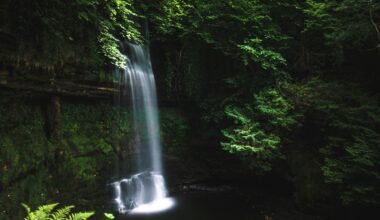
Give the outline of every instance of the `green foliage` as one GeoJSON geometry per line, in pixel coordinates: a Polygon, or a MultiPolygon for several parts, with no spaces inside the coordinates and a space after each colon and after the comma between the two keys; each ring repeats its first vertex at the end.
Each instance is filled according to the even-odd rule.
{"type": "Polygon", "coordinates": [[[127,40],[138,43],[142,43],[142,39],[139,29],[139,25],[131,19],[138,17],[133,8],[133,0],[76,0],[68,2],[60,0],[44,0],[36,2],[27,2],[19,0],[13,1],[9,5],[10,15],[12,15],[9,20],[11,27],[10,33],[19,43],[12,56],[8,55],[19,68],[24,67],[41,68],[46,71],[58,73],[62,72],[62,65],[69,65],[74,66],[83,65],[95,70],[98,68],[104,68],[104,64],[110,63],[118,67],[123,67],[120,63],[124,61],[124,56],[121,54],[117,38],[121,40],[127,40]]]}
{"type": "Polygon", "coordinates": [[[248,104],[241,108],[228,106],[225,113],[234,121],[235,126],[222,131],[228,142],[222,143],[223,149],[235,154],[239,155],[250,164],[251,168],[259,172],[271,171],[274,160],[285,159],[281,149],[284,141],[282,140],[281,135],[286,134],[286,131],[293,127],[297,122],[294,115],[291,114],[293,107],[276,89],[270,88],[256,95],[252,106],[248,104]]]}
{"type": "Polygon", "coordinates": [[[195,37],[211,45],[215,48],[233,57],[243,60],[246,65],[251,62],[258,64],[263,70],[278,71],[279,66],[284,66],[285,60],[279,51],[274,50],[275,46],[281,44],[288,37],[281,32],[279,27],[272,19],[271,14],[277,6],[277,3],[262,1],[218,1],[214,0],[204,1],[193,0],[189,1],[173,0],[163,0],[159,6],[160,12],[153,17],[153,21],[159,29],[162,34],[171,34],[179,32],[179,34],[185,37],[195,37]]]}
{"type": "Polygon", "coordinates": [[[104,213],[104,215],[106,218],[107,219],[115,219],[114,215],[110,213],[104,213]]]}
{"type": "Polygon", "coordinates": [[[321,134],[319,138],[323,141],[320,147],[320,156],[322,159],[322,165],[321,167],[325,181],[339,189],[339,194],[344,204],[351,204],[355,203],[368,204],[379,204],[380,200],[380,175],[379,170],[380,166],[379,159],[380,152],[379,145],[380,141],[379,128],[380,118],[378,117],[380,113],[378,101],[369,96],[352,84],[344,85],[333,83],[327,83],[317,79],[313,79],[303,85],[297,86],[293,92],[296,97],[299,108],[307,115],[317,115],[321,120],[313,122],[321,134]]]}
{"type": "Polygon", "coordinates": [[[239,45],[238,46],[242,51],[242,57],[243,61],[246,65],[248,64],[250,60],[252,60],[256,63],[258,63],[263,70],[267,70],[277,72],[279,71],[278,66],[286,64],[286,61],[281,54],[272,50],[266,48],[262,46],[262,40],[260,39],[250,39],[245,42],[245,44],[239,45]]]}
{"type": "Polygon", "coordinates": [[[279,42],[283,41],[286,37],[280,31],[278,27],[273,21],[270,14],[272,7],[271,3],[266,3],[259,1],[229,1],[225,2],[221,1],[209,1],[205,4],[204,1],[194,1],[194,7],[197,13],[193,17],[194,21],[192,27],[197,31],[197,35],[206,42],[210,43],[222,51],[233,56],[237,56],[243,60],[246,65],[252,61],[260,66],[264,70],[276,70],[279,64],[284,64],[285,60],[278,51],[273,50],[274,46],[279,42]],[[221,33],[229,33],[227,37],[221,33]]]}
{"type": "Polygon", "coordinates": [[[52,152],[54,151],[54,147],[48,143],[44,129],[44,121],[41,109],[37,106],[30,107],[25,103],[21,102],[10,105],[6,104],[9,99],[2,100],[0,111],[0,122],[2,125],[0,129],[2,136],[0,144],[0,165],[2,173],[0,182],[3,187],[7,186],[15,179],[20,178],[23,174],[28,172],[33,168],[40,166],[46,155],[52,156],[52,152]],[[17,109],[17,113],[15,113],[15,109],[17,109]],[[24,152],[21,155],[20,152],[24,152]]]}
{"type": "Polygon", "coordinates": [[[131,20],[132,17],[139,17],[133,10],[133,5],[134,0],[112,0],[106,2],[104,7],[107,17],[98,19],[101,21],[99,26],[100,31],[98,35],[98,41],[102,52],[104,56],[108,58],[114,66],[125,69],[124,63],[126,58],[120,50],[119,45],[119,40],[114,36],[121,37],[121,40],[126,39],[133,42],[138,43],[143,43],[142,37],[140,33],[138,24],[131,20]]]}
{"type": "Polygon", "coordinates": [[[126,56],[120,52],[119,48],[118,41],[114,36],[107,31],[106,31],[99,33],[99,41],[103,54],[116,66],[120,68],[125,68],[125,64],[126,56]]]}
{"type": "MultiPolygon", "coordinates": [[[[243,107],[226,107],[226,113],[234,122],[234,126],[231,126],[223,132],[227,142],[222,143],[223,148],[231,153],[238,155],[249,164],[257,172],[269,171],[277,164],[275,160],[284,159],[291,151],[303,152],[296,149],[295,146],[304,146],[318,162],[321,172],[321,177],[328,186],[333,187],[344,205],[361,204],[379,204],[380,198],[380,165],[379,160],[380,150],[378,146],[380,142],[379,127],[380,121],[379,117],[380,113],[378,101],[369,96],[354,84],[328,83],[319,79],[313,78],[301,84],[285,84],[281,90],[273,89],[268,89],[256,94],[253,104],[247,104],[243,107]],[[302,138],[308,135],[305,131],[311,130],[316,142],[302,138]],[[283,95],[278,91],[283,91],[288,95],[283,95]]],[[[312,178],[318,179],[318,175],[312,178]]],[[[290,161],[288,163],[298,163],[290,161]]]]}
{"type": "Polygon", "coordinates": [[[318,70],[325,65],[329,65],[333,64],[339,66],[346,60],[345,50],[362,51],[366,51],[375,50],[380,42],[379,36],[375,29],[376,23],[373,23],[371,21],[375,22],[376,16],[380,10],[380,3],[376,1],[357,1],[353,0],[333,1],[320,1],[308,0],[303,10],[305,17],[305,21],[303,33],[305,38],[304,43],[308,51],[310,62],[314,64],[313,68],[318,70]]]}
{"type": "Polygon", "coordinates": [[[177,30],[184,31],[185,29],[185,25],[188,21],[187,20],[192,6],[184,1],[182,0],[162,0],[154,7],[158,9],[159,13],[152,16],[152,20],[158,25],[159,31],[165,34],[168,34],[179,31],[177,30]]]}
{"type": "Polygon", "coordinates": [[[260,118],[263,118],[267,121],[266,126],[270,128],[274,128],[281,127],[279,128],[289,129],[297,123],[296,118],[293,111],[294,107],[284,96],[278,89],[268,89],[255,95],[255,103],[256,109],[260,118]]]}
{"type": "Polygon", "coordinates": [[[95,214],[92,212],[82,212],[74,213],[70,211],[75,207],[73,206],[66,206],[57,210],[53,211],[59,203],[55,203],[53,204],[39,206],[35,211],[32,211],[28,205],[24,204],[22,204],[25,209],[27,213],[27,218],[26,216],[25,220],[86,220],[95,214]]]}

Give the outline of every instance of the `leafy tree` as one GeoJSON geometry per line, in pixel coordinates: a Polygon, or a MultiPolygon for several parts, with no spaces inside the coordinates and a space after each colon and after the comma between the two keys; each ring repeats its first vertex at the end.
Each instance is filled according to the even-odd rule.
{"type": "Polygon", "coordinates": [[[299,109],[305,116],[304,123],[308,121],[313,114],[322,120],[314,121],[316,129],[315,133],[321,141],[319,148],[319,156],[321,159],[321,168],[325,182],[337,189],[340,197],[344,204],[379,204],[380,200],[380,188],[378,187],[380,182],[379,170],[380,166],[379,160],[380,150],[378,146],[380,142],[379,127],[379,104],[377,100],[369,96],[354,84],[343,85],[334,83],[329,83],[316,79],[312,79],[305,84],[294,87],[294,96],[297,101],[297,105],[299,109]]]}
{"type": "Polygon", "coordinates": [[[255,169],[259,173],[271,170],[275,160],[285,159],[285,156],[281,148],[282,148],[285,137],[282,137],[293,127],[297,124],[296,118],[292,111],[294,107],[280,93],[277,89],[270,88],[261,92],[255,96],[253,104],[246,104],[244,108],[232,107],[226,107],[226,114],[235,121],[235,126],[229,128],[223,131],[224,136],[227,138],[228,142],[222,143],[223,148],[231,153],[237,154],[250,163],[251,168],[255,169]]]}
{"type": "Polygon", "coordinates": [[[254,101],[241,107],[226,107],[226,113],[235,123],[223,132],[227,141],[222,143],[224,149],[239,156],[250,165],[252,169],[259,173],[270,171],[276,165],[278,160],[286,159],[288,154],[294,150],[295,146],[303,146],[307,151],[314,152],[314,158],[320,166],[321,176],[313,176],[314,179],[322,178],[327,185],[334,189],[344,205],[363,204],[379,204],[380,198],[379,157],[380,153],[379,144],[380,140],[379,129],[379,104],[377,100],[369,96],[354,84],[343,84],[327,82],[314,78],[303,83],[297,84],[296,83],[283,85],[281,90],[269,89],[257,94],[254,101]],[[304,142],[302,136],[308,136],[303,132],[310,129],[314,138],[304,142]],[[319,141],[313,142],[315,138],[319,141]]]}
{"type": "Polygon", "coordinates": [[[308,56],[308,65],[315,70],[320,70],[329,66],[338,67],[344,65],[347,61],[350,54],[347,54],[347,51],[355,51],[355,53],[371,52],[377,48],[380,42],[378,25],[376,22],[380,8],[380,3],[377,1],[356,1],[352,0],[334,1],[320,1],[308,0],[303,10],[304,16],[304,27],[302,33],[304,38],[303,43],[306,49],[305,60],[308,56]]]}
{"type": "Polygon", "coordinates": [[[285,61],[281,54],[273,49],[278,44],[287,38],[281,33],[280,29],[273,21],[271,17],[271,11],[274,7],[272,3],[266,3],[259,1],[217,1],[213,0],[203,1],[192,0],[185,3],[183,1],[164,1],[163,7],[166,14],[162,17],[168,21],[158,27],[165,33],[172,29],[165,28],[168,24],[174,28],[181,30],[183,35],[190,35],[195,36],[219,50],[234,57],[241,59],[247,64],[252,61],[256,63],[265,70],[276,70],[278,65],[283,65],[285,61]],[[168,2],[171,8],[168,9],[168,2]],[[222,33],[229,33],[228,35],[222,33]]]}

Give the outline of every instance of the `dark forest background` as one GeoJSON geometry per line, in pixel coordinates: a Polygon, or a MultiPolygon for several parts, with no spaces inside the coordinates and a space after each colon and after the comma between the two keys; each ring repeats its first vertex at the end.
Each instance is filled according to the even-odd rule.
{"type": "Polygon", "coordinates": [[[115,69],[124,67],[125,54],[121,53],[120,40],[149,45],[158,88],[162,134],[169,177],[173,189],[186,180],[237,176],[254,179],[250,190],[257,190],[255,183],[261,182],[267,196],[277,190],[284,191],[297,211],[330,217],[347,213],[346,219],[358,218],[380,207],[380,71],[380,1],[348,0],[319,1],[313,0],[228,0],[159,0],[155,1],[133,0],[41,0],[37,1],[17,0],[1,0],[0,6],[0,219],[17,219],[24,214],[20,203],[25,202],[33,207],[55,201],[76,205],[89,209],[104,209],[105,187],[113,170],[115,158],[128,161],[129,154],[122,146],[129,146],[130,123],[127,112],[113,105],[113,97],[117,92],[113,75],[115,69]]]}

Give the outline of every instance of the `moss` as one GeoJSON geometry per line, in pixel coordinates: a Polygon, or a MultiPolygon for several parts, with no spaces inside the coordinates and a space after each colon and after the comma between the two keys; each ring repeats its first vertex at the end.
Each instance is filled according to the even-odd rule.
{"type": "Polygon", "coordinates": [[[7,104],[1,102],[0,119],[2,139],[0,143],[0,158],[2,158],[1,165],[2,169],[1,184],[4,187],[8,186],[13,180],[20,178],[24,174],[37,167],[40,166],[45,156],[51,155],[55,147],[48,143],[44,129],[44,121],[41,109],[38,105],[31,106],[22,102],[7,104]]]}
{"type": "Polygon", "coordinates": [[[62,102],[62,122],[60,139],[52,141],[48,138],[46,130],[47,119],[45,115],[46,107],[43,100],[37,99],[14,98],[16,94],[8,93],[1,97],[10,97],[0,99],[0,132],[2,136],[0,143],[0,152],[1,186],[0,199],[3,211],[0,215],[0,219],[11,219],[8,215],[12,212],[12,218],[22,215],[19,208],[20,203],[24,202],[33,206],[52,201],[70,201],[83,205],[87,204],[96,207],[97,200],[92,197],[98,194],[106,195],[105,186],[111,172],[113,158],[115,157],[114,144],[124,139],[130,128],[128,113],[106,103],[94,103],[80,104],[68,102],[62,102]]]}

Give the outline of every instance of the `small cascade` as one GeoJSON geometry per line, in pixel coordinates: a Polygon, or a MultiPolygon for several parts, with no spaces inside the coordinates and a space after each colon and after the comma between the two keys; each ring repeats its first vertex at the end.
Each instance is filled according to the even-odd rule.
{"type": "MultiPolygon", "coordinates": [[[[152,204],[156,209],[158,201],[164,201],[167,195],[166,185],[162,173],[161,149],[157,102],[155,82],[150,59],[148,47],[132,44],[126,44],[125,51],[127,57],[125,70],[117,70],[116,75],[117,79],[120,84],[120,101],[129,100],[133,115],[133,136],[131,141],[136,152],[136,162],[133,174],[127,178],[124,178],[111,184],[114,190],[114,200],[118,210],[121,213],[133,212],[133,210],[151,210],[145,206],[152,204]],[[129,98],[124,97],[128,94],[129,98]]],[[[119,103],[123,106],[129,106],[125,103],[119,103]]]]}
{"type": "Polygon", "coordinates": [[[119,213],[124,213],[129,211],[144,204],[148,204],[158,200],[164,199],[167,194],[165,186],[165,182],[163,176],[157,173],[151,172],[146,172],[142,173],[136,174],[129,178],[123,179],[119,181],[112,183],[115,190],[115,201],[117,205],[119,213]]]}

